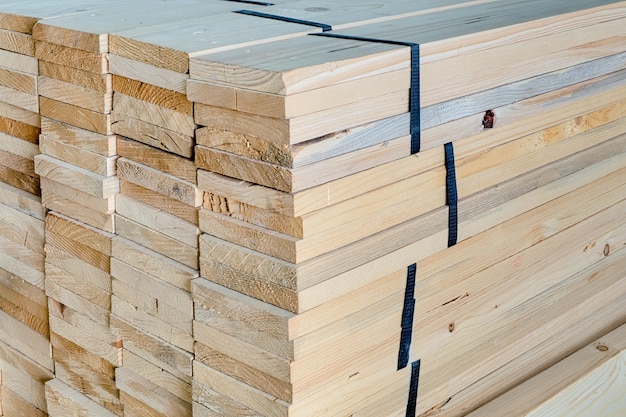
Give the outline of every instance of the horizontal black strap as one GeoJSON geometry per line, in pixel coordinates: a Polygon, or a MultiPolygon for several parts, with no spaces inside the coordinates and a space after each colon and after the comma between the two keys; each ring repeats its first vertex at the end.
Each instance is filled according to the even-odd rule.
{"type": "Polygon", "coordinates": [[[410,153],[413,154],[420,152],[421,142],[421,116],[420,93],[420,47],[417,43],[401,41],[372,38],[346,35],[342,34],[332,33],[325,32],[325,33],[316,33],[310,35],[322,36],[350,40],[379,43],[404,46],[409,46],[411,49],[411,84],[409,101],[410,119],[411,148],[410,153]]]}
{"type": "Polygon", "coordinates": [[[276,15],[265,13],[249,10],[238,10],[232,12],[247,15],[282,21],[291,23],[300,24],[317,27],[321,28],[324,32],[332,30],[331,26],[323,23],[292,18],[284,16],[276,15]]]}
{"type": "Polygon", "coordinates": [[[225,0],[227,1],[239,3],[251,4],[253,5],[268,6],[272,6],[276,4],[272,3],[259,1],[249,0],[225,0]]]}

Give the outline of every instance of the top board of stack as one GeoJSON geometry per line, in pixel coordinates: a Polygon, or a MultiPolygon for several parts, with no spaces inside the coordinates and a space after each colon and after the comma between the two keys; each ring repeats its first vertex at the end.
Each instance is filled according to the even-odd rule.
{"type": "MultiPolygon", "coordinates": [[[[624,322],[626,220],[626,0],[436,0],[359,1],[149,0],[121,1],[0,0],[0,181],[41,199],[45,209],[46,280],[56,381],[47,385],[48,413],[63,415],[63,404],[120,415],[269,416],[273,417],[462,415],[624,322]],[[88,230],[104,242],[97,259],[103,299],[97,307],[81,300],[86,312],[98,311],[97,340],[105,341],[107,372],[78,371],[90,361],[72,361],[77,379],[69,381],[64,365],[72,356],[55,351],[72,342],[79,351],[97,350],[97,343],[78,338],[63,313],[72,290],[87,301],[86,286],[60,280],[55,261],[63,242],[87,242],[85,236],[60,236],[64,230],[88,230]],[[83,388],[86,400],[69,393],[83,388]]],[[[30,403],[41,410],[46,402],[39,399],[30,403]]],[[[88,259],[88,254],[75,250],[76,259],[88,259]]]]}

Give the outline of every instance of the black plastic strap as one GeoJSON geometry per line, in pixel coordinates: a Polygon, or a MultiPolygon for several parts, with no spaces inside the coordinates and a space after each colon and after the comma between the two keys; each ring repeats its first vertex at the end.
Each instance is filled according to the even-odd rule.
{"type": "Polygon", "coordinates": [[[298,19],[282,16],[265,13],[249,10],[238,10],[232,12],[237,13],[276,20],[292,23],[300,24],[317,27],[321,28],[323,32],[332,30],[331,26],[323,23],[298,19]]]}
{"type": "Polygon", "coordinates": [[[402,313],[401,334],[398,358],[398,370],[405,368],[408,364],[410,348],[412,337],[413,322],[415,302],[414,296],[416,272],[417,264],[412,264],[407,269],[407,279],[405,291],[404,304],[402,313]]]}
{"type": "Polygon", "coordinates": [[[406,417],[415,417],[416,415],[417,398],[419,381],[420,371],[420,359],[412,363],[412,367],[408,400],[407,403],[406,413],[406,417]]]}
{"type": "Polygon", "coordinates": [[[446,203],[449,208],[449,215],[448,226],[449,230],[448,247],[454,246],[457,242],[458,236],[458,197],[454,154],[453,143],[449,142],[444,145],[445,151],[446,181],[446,203]]]}
{"type": "Polygon", "coordinates": [[[240,3],[250,4],[254,5],[267,6],[272,6],[276,4],[272,3],[259,1],[249,0],[227,0],[225,1],[240,3]]]}
{"type": "Polygon", "coordinates": [[[411,83],[409,103],[410,113],[411,154],[419,153],[421,145],[421,116],[420,93],[420,48],[419,44],[410,42],[389,40],[354,36],[333,33],[311,34],[312,35],[323,36],[351,40],[406,46],[411,47],[411,83]]]}

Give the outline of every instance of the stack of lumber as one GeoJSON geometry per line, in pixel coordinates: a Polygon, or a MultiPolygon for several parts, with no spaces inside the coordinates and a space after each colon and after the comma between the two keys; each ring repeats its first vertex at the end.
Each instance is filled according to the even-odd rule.
{"type": "MultiPolygon", "coordinates": [[[[37,85],[41,131],[39,138],[39,153],[35,158],[35,170],[41,181],[41,201],[48,210],[45,220],[45,290],[48,297],[48,311],[55,378],[45,383],[48,415],[89,414],[107,416],[123,415],[114,376],[114,369],[120,365],[118,342],[109,325],[111,298],[110,258],[113,233],[114,197],[118,189],[118,181],[115,175],[115,140],[110,129],[110,116],[112,101],[111,82],[106,59],[106,34],[99,36],[79,36],[63,22],[82,21],[103,6],[78,0],[69,4],[47,3],[33,28],[34,52],[38,62],[39,73],[37,85]]],[[[37,10],[38,2],[25,2],[24,6],[37,10]]]]}
{"type": "Polygon", "coordinates": [[[395,1],[383,6],[360,2],[300,1],[152,1],[18,0],[0,3],[1,160],[0,209],[0,415],[195,416],[305,417],[463,416],[497,397],[624,323],[626,286],[626,2],[612,0],[553,2],[545,0],[395,1]],[[24,43],[31,51],[14,49],[24,43]]]}
{"type": "Polygon", "coordinates": [[[35,416],[45,415],[47,407],[44,391],[44,383],[53,377],[54,365],[50,355],[50,342],[47,299],[44,288],[44,228],[45,210],[41,203],[39,179],[34,170],[34,156],[39,153],[38,140],[40,129],[40,121],[37,90],[38,61],[34,56],[34,42],[32,36],[32,28],[36,20],[29,17],[17,4],[12,7],[3,7],[0,16],[0,378],[0,416],[26,415],[35,416]]]}
{"type": "Polygon", "coordinates": [[[419,375],[416,415],[463,415],[519,371],[516,360],[527,353],[539,366],[551,358],[542,345],[579,346],[570,330],[588,316],[603,322],[593,328],[596,336],[620,323],[626,312],[619,300],[624,293],[624,185],[625,143],[624,2],[604,3],[590,10],[582,3],[493,2],[330,31],[337,35],[420,43],[421,152],[411,156],[408,114],[410,53],[407,46],[321,36],[298,37],[191,57],[189,98],[196,102],[198,185],[208,194],[200,214],[200,279],[194,282],[196,356],[194,379],[254,415],[404,415],[416,397],[411,391],[419,375]],[[449,249],[444,143],[453,142],[458,186],[459,243],[449,249]],[[406,312],[410,311],[408,358],[403,356],[406,312]],[[483,127],[486,111],[495,114],[495,125],[483,127]],[[416,264],[415,286],[406,284],[416,264]],[[203,86],[192,94],[191,85],[203,86]]]}

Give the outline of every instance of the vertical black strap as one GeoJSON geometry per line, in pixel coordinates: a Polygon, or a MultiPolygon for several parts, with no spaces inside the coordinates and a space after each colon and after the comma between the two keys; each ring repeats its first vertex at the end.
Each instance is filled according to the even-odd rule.
{"type": "Polygon", "coordinates": [[[458,197],[454,154],[453,143],[449,142],[444,145],[445,151],[446,181],[446,203],[449,208],[449,215],[448,226],[449,230],[448,247],[454,246],[457,242],[458,236],[458,197]]]}
{"type": "Polygon", "coordinates": [[[417,399],[420,371],[420,359],[412,363],[411,377],[410,382],[409,392],[406,410],[406,417],[415,417],[416,413],[417,399]]]}
{"type": "Polygon", "coordinates": [[[342,39],[378,43],[406,46],[411,47],[411,81],[409,101],[410,121],[411,147],[410,153],[414,154],[419,152],[421,147],[421,112],[420,89],[420,46],[416,43],[372,38],[353,36],[327,32],[323,33],[314,33],[308,35],[330,37],[342,39]]]}
{"type": "Polygon", "coordinates": [[[414,293],[416,272],[417,264],[412,264],[407,269],[407,279],[405,291],[403,311],[402,311],[401,334],[398,358],[398,362],[397,369],[399,370],[404,368],[408,365],[409,359],[410,348],[412,337],[413,322],[415,302],[414,293]]]}
{"type": "Polygon", "coordinates": [[[414,44],[410,44],[411,50],[411,76],[410,99],[410,114],[411,154],[419,153],[421,146],[421,115],[420,92],[420,49],[419,44],[414,44]]]}

